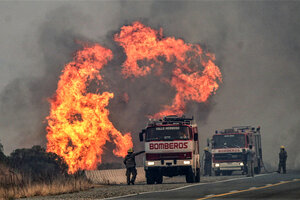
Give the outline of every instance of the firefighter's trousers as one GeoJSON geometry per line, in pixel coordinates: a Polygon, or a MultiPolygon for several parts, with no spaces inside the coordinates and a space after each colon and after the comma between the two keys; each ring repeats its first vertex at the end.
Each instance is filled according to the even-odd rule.
{"type": "Polygon", "coordinates": [[[127,184],[134,183],[136,178],[137,172],[136,168],[134,167],[131,167],[127,168],[126,172],[127,180],[127,184]],[[131,179],[130,180],[131,173],[132,175],[131,179]]]}
{"type": "Polygon", "coordinates": [[[248,172],[247,176],[252,176],[253,178],[254,174],[254,162],[252,161],[247,161],[247,164],[248,172]]]}
{"type": "Polygon", "coordinates": [[[212,165],[211,161],[205,161],[204,168],[204,175],[208,175],[211,176],[211,171],[212,165]]]}
{"type": "Polygon", "coordinates": [[[279,162],[278,170],[279,174],[281,171],[281,167],[283,169],[283,173],[286,173],[286,162],[284,161],[280,161],[282,162],[279,162]]]}

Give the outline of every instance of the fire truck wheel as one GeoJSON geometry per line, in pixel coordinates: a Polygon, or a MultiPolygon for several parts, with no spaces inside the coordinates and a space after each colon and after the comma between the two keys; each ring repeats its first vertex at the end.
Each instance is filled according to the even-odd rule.
{"type": "Polygon", "coordinates": [[[220,171],[215,171],[215,176],[220,176],[220,171]]]}
{"type": "Polygon", "coordinates": [[[192,169],[193,168],[189,168],[186,175],[186,182],[189,183],[194,183],[195,181],[195,175],[192,169]]]}
{"type": "Polygon", "coordinates": [[[162,184],[163,180],[163,176],[160,174],[156,176],[156,184],[162,184]]]}
{"type": "Polygon", "coordinates": [[[198,182],[196,183],[200,182],[200,168],[197,168],[196,173],[195,182],[198,182]]]}
{"type": "Polygon", "coordinates": [[[147,171],[146,172],[146,180],[147,184],[154,184],[155,182],[155,178],[154,173],[149,170],[147,171]]]}

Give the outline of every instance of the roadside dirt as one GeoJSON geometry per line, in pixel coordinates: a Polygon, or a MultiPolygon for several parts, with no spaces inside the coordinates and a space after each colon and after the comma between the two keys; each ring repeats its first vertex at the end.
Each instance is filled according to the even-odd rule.
{"type": "MultiPolygon", "coordinates": [[[[58,199],[62,199],[66,200],[71,199],[86,199],[84,200],[93,199],[103,199],[107,198],[140,193],[144,192],[159,191],[168,190],[185,186],[192,185],[185,182],[185,176],[180,176],[182,177],[164,178],[164,184],[152,185],[148,185],[144,182],[137,183],[134,185],[130,185],[130,186],[122,184],[116,185],[95,185],[95,187],[89,190],[75,193],[71,193],[51,196],[42,197],[38,197],[26,198],[29,199],[35,200],[58,199]]],[[[201,183],[213,182],[223,180],[242,177],[241,175],[234,175],[230,176],[221,176],[201,177],[201,183]]]]}

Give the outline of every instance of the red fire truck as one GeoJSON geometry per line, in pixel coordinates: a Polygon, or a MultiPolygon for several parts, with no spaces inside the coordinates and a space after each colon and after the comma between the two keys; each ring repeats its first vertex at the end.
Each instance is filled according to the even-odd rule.
{"type": "Polygon", "coordinates": [[[199,152],[198,131],[197,126],[194,122],[193,118],[187,118],[184,116],[180,117],[176,116],[167,116],[162,119],[157,121],[150,121],[140,134],[140,141],[145,141],[145,157],[144,166],[147,184],[152,184],[156,183],[159,184],[163,182],[163,176],[173,177],[179,175],[186,175],[186,182],[191,183],[200,181],[200,159],[199,152]]]}
{"type": "Polygon", "coordinates": [[[228,129],[223,130],[219,131],[216,131],[211,140],[212,146],[212,156],[213,160],[212,165],[215,175],[218,176],[222,173],[222,175],[231,175],[233,171],[243,171],[244,166],[242,158],[243,148],[247,152],[249,145],[252,145],[252,149],[255,153],[254,162],[254,172],[259,175],[262,165],[262,153],[261,142],[260,127],[256,128],[249,126],[239,126],[228,129]]]}

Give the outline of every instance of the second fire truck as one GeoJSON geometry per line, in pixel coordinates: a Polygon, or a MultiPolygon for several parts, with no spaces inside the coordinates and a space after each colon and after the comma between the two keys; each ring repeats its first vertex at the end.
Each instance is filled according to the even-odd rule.
{"type": "Polygon", "coordinates": [[[240,126],[238,127],[234,127],[230,129],[221,130],[216,132],[213,136],[211,141],[212,145],[212,166],[216,176],[221,175],[231,175],[233,171],[243,171],[244,166],[243,161],[242,155],[243,149],[247,152],[249,148],[249,145],[252,145],[252,150],[254,153],[254,172],[259,175],[262,165],[262,151],[261,142],[260,127],[257,128],[249,126],[240,126]]]}
{"type": "Polygon", "coordinates": [[[150,121],[140,134],[140,141],[145,141],[145,162],[144,166],[147,184],[152,184],[156,183],[159,184],[163,182],[163,176],[167,176],[170,177],[180,175],[186,175],[186,182],[191,183],[200,181],[200,159],[199,152],[198,131],[197,126],[194,122],[193,118],[180,117],[174,116],[167,116],[160,120],[156,121],[150,121]]]}

